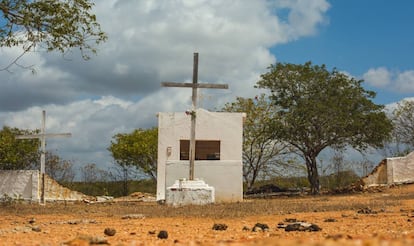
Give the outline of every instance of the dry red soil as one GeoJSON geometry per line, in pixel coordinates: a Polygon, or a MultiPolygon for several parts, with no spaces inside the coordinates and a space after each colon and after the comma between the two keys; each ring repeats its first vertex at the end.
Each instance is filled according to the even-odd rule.
{"type": "Polygon", "coordinates": [[[14,204],[0,205],[0,245],[91,245],[96,243],[115,245],[364,245],[414,245],[414,184],[381,189],[381,192],[369,192],[356,194],[289,197],[281,197],[268,200],[250,200],[235,204],[218,204],[206,206],[195,206],[174,208],[154,203],[134,202],[123,202],[99,204],[55,204],[49,203],[44,206],[36,204],[14,204]],[[281,223],[287,225],[293,219],[314,224],[322,229],[318,231],[296,231],[288,232],[277,226],[281,223]],[[262,231],[251,231],[256,223],[268,224],[269,229],[262,231]],[[228,225],[226,230],[213,230],[213,225],[218,223],[228,225]],[[168,234],[168,239],[158,239],[158,235],[164,229],[168,234]],[[103,232],[108,228],[114,229],[115,234],[111,237],[103,232]]]}

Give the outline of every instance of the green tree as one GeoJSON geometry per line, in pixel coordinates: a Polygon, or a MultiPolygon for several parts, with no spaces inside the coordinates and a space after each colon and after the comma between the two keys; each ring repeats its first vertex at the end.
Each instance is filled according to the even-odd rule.
{"type": "Polygon", "coordinates": [[[0,169],[5,170],[16,170],[27,169],[37,165],[40,159],[39,146],[39,141],[36,139],[25,139],[19,140],[15,139],[15,135],[20,135],[37,133],[37,131],[34,132],[26,130],[21,130],[17,128],[12,128],[4,126],[0,133],[0,169]]]}
{"type": "Polygon", "coordinates": [[[117,134],[114,136],[110,146],[108,149],[111,153],[116,163],[122,167],[135,166],[140,171],[154,180],[156,180],[157,164],[158,131],[156,127],[149,129],[137,129],[128,134],[117,134]]]}
{"type": "Polygon", "coordinates": [[[277,130],[274,137],[286,141],[296,148],[305,161],[312,195],[319,193],[319,176],[317,166],[317,157],[321,151],[328,147],[339,149],[349,146],[362,150],[370,146],[375,147],[382,147],[384,139],[389,137],[392,130],[392,125],[383,110],[383,106],[374,104],[371,100],[375,97],[375,93],[364,89],[361,85],[363,81],[354,79],[336,70],[328,71],[325,65],[319,66],[308,62],[303,65],[280,63],[271,66],[266,74],[263,74],[257,84],[258,88],[265,88],[271,91],[271,98],[278,109],[277,113],[279,116],[272,126],[277,130]]]}
{"type": "MultiPolygon", "coordinates": [[[[25,0],[0,0],[0,31],[0,47],[10,47],[19,46],[23,47],[23,54],[35,48],[43,48],[48,51],[57,51],[64,53],[73,48],[79,48],[84,59],[89,59],[88,52],[96,53],[95,45],[107,40],[106,34],[102,31],[95,15],[90,12],[94,4],[89,0],[39,0],[35,1],[25,0]]],[[[15,63],[20,56],[11,64],[15,63]]],[[[9,69],[10,65],[4,69],[9,69]]]]}
{"type": "Polygon", "coordinates": [[[222,110],[229,112],[242,112],[246,113],[246,119],[243,125],[243,178],[247,185],[247,190],[251,190],[258,178],[268,176],[276,170],[275,167],[279,166],[279,168],[286,165],[279,157],[286,153],[287,149],[284,143],[274,139],[271,124],[276,116],[275,113],[276,111],[274,106],[264,93],[254,98],[255,99],[238,97],[235,102],[227,103],[222,110]]]}

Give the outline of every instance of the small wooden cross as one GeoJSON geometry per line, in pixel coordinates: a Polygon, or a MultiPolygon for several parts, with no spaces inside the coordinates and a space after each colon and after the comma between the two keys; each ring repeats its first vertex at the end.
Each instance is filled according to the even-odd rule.
{"type": "Polygon", "coordinates": [[[16,139],[40,139],[41,143],[41,156],[40,160],[41,166],[40,165],[41,180],[42,178],[41,185],[41,195],[40,202],[41,204],[45,204],[45,164],[46,142],[46,138],[61,137],[71,137],[71,133],[46,133],[45,128],[46,122],[46,112],[44,109],[42,112],[42,120],[41,124],[42,124],[41,130],[39,134],[35,134],[21,135],[16,136],[16,139]]]}
{"type": "Polygon", "coordinates": [[[189,155],[189,159],[190,163],[189,170],[189,180],[194,180],[194,172],[195,150],[195,137],[196,117],[195,113],[197,106],[197,88],[220,89],[228,89],[228,84],[198,84],[198,53],[194,53],[193,66],[193,79],[192,83],[163,82],[161,84],[165,87],[183,87],[192,88],[192,101],[191,124],[190,144],[189,155]]]}

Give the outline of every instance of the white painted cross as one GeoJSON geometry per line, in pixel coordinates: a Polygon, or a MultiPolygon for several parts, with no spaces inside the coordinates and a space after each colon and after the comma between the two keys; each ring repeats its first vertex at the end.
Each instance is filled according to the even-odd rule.
{"type": "Polygon", "coordinates": [[[192,83],[163,82],[161,84],[165,87],[183,87],[192,88],[192,101],[191,124],[190,140],[189,159],[190,163],[189,168],[189,180],[194,180],[194,172],[195,150],[195,139],[196,117],[195,113],[197,106],[197,88],[222,89],[228,89],[228,84],[198,84],[198,53],[194,53],[193,66],[193,79],[192,83]]]}
{"type": "Polygon", "coordinates": [[[41,185],[41,192],[40,203],[43,204],[45,203],[45,164],[46,142],[46,138],[61,137],[71,137],[71,133],[46,133],[45,129],[46,125],[46,112],[44,109],[42,112],[42,120],[41,124],[42,124],[40,133],[39,134],[35,134],[21,135],[16,136],[16,139],[40,139],[41,145],[41,156],[40,161],[41,167],[40,165],[41,180],[42,178],[41,185]]]}

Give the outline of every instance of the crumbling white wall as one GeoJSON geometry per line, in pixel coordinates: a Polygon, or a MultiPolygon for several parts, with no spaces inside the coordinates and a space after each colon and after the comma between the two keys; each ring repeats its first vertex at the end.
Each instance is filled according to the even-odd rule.
{"type": "Polygon", "coordinates": [[[30,200],[34,201],[38,201],[40,197],[38,192],[39,186],[39,171],[35,170],[0,170],[0,196],[2,197],[7,196],[11,198],[18,199],[30,200]]]}
{"type": "Polygon", "coordinates": [[[86,199],[90,199],[90,197],[80,192],[71,190],[63,186],[58,183],[53,179],[46,175],[45,176],[45,200],[48,201],[78,201],[86,199]]]}
{"type": "Polygon", "coordinates": [[[409,183],[410,183],[414,182],[414,152],[411,152],[411,153],[404,157],[387,158],[387,174],[388,184],[409,183]]]}
{"type": "MultiPolygon", "coordinates": [[[[32,201],[40,201],[41,191],[41,176],[38,170],[0,170],[0,197],[7,196],[14,199],[20,199],[32,201]]],[[[45,174],[45,201],[73,201],[82,200],[89,197],[79,192],[74,191],[62,186],[45,174]]]]}
{"type": "MultiPolygon", "coordinates": [[[[209,185],[215,187],[215,199],[217,202],[230,201],[241,201],[243,197],[242,163],[243,125],[244,113],[210,112],[199,108],[196,112],[196,140],[220,140],[220,160],[195,160],[194,176],[205,181],[209,185]]],[[[189,161],[180,161],[180,140],[186,139],[190,139],[191,116],[187,115],[183,112],[176,112],[174,113],[158,113],[158,120],[159,124],[158,133],[157,193],[157,200],[164,200],[166,188],[174,184],[175,180],[189,177],[189,161]]]]}
{"type": "Polygon", "coordinates": [[[404,157],[399,157],[387,158],[381,162],[379,164],[371,173],[362,179],[365,185],[365,186],[380,185],[385,185],[407,183],[414,183],[414,152],[412,152],[404,157]]]}

